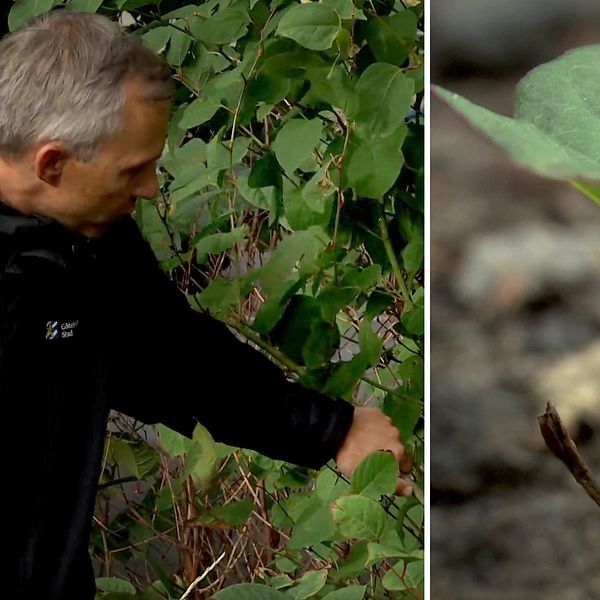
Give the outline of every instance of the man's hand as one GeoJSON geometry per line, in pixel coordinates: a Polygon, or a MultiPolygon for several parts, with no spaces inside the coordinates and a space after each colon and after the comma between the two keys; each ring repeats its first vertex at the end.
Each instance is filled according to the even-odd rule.
{"type": "MultiPolygon", "coordinates": [[[[400,440],[399,432],[396,427],[392,424],[392,420],[379,409],[370,407],[356,407],[353,422],[344,442],[337,454],[335,459],[339,469],[346,477],[350,477],[360,462],[368,455],[377,450],[387,450],[392,451],[398,461],[402,473],[410,473],[411,469],[410,461],[400,440]]],[[[411,495],[413,490],[409,482],[400,477],[396,489],[397,494],[407,496],[411,495]]]]}

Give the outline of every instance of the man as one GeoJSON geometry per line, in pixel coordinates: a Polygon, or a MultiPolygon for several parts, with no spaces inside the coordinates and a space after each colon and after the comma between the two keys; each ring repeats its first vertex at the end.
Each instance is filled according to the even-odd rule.
{"type": "MultiPolygon", "coordinates": [[[[137,39],[102,16],[56,11],[46,14],[0,41],[0,390],[5,426],[0,447],[6,460],[1,514],[11,518],[3,533],[9,551],[1,565],[3,598],[30,600],[94,599],[94,582],[87,547],[108,411],[114,408],[148,423],[162,422],[188,436],[200,420],[219,441],[256,450],[273,457],[318,469],[332,457],[347,476],[366,455],[379,448],[393,451],[405,473],[411,468],[391,420],[375,408],[358,408],[290,383],[268,359],[235,338],[222,324],[189,308],[186,300],[160,268],[130,215],[137,197],[152,199],[159,194],[155,168],[166,138],[173,86],[167,64],[137,39]],[[196,397],[209,379],[214,392],[208,397],[196,397]]],[[[400,478],[397,493],[411,494],[410,484],[400,478]]]]}

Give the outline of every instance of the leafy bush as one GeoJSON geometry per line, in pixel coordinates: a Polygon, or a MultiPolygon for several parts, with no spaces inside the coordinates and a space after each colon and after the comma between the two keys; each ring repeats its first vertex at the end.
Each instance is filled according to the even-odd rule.
{"type": "Polygon", "coordinates": [[[415,497],[394,497],[398,465],[388,452],[369,455],[349,482],[336,473],[333,462],[318,473],[215,442],[201,425],[190,440],[164,427],[141,429],[117,414],[112,417],[91,545],[103,576],[98,579],[99,598],[234,598],[358,600],[362,598],[423,598],[423,358],[424,354],[423,225],[423,6],[416,0],[324,0],[320,3],[285,0],[210,0],[196,5],[166,0],[16,0],[8,21],[13,30],[29,17],[59,5],[118,18],[167,59],[179,84],[165,153],[159,165],[160,197],[158,202],[138,201],[137,221],[161,263],[196,309],[210,311],[305,385],[355,403],[379,406],[392,418],[414,460],[415,497]]]}

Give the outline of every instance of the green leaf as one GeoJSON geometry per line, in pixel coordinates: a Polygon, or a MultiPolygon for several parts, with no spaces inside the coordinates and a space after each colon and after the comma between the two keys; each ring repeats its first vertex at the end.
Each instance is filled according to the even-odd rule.
{"type": "Polygon", "coordinates": [[[214,600],[289,600],[289,596],[270,587],[260,584],[236,584],[223,589],[210,597],[214,600]]]}
{"type": "Polygon", "coordinates": [[[339,14],[342,19],[352,19],[357,11],[352,0],[322,0],[322,4],[331,8],[335,10],[339,14]]]}
{"type": "Polygon", "coordinates": [[[378,500],[382,494],[394,494],[399,475],[398,463],[394,455],[390,452],[378,451],[372,453],[364,459],[360,463],[352,475],[351,488],[353,493],[357,494],[361,494],[378,500]]]}
{"type": "Polygon", "coordinates": [[[212,44],[226,44],[234,42],[245,35],[250,20],[247,14],[243,11],[237,8],[229,8],[219,11],[213,16],[207,19],[203,19],[199,17],[193,17],[190,21],[190,29],[195,38],[205,43],[212,44]]]}
{"type": "Polygon", "coordinates": [[[14,31],[22,27],[28,20],[51,10],[56,3],[56,0],[16,0],[9,13],[8,22],[9,31],[14,31]]]}
{"type": "Polygon", "coordinates": [[[160,26],[152,29],[141,36],[145,44],[157,53],[163,52],[166,48],[171,36],[172,28],[165,26],[160,26]]]}
{"type": "Polygon", "coordinates": [[[160,444],[164,451],[172,458],[173,458],[187,454],[191,448],[193,442],[189,438],[171,429],[164,425],[159,423],[157,426],[157,431],[159,436],[160,444]]]}
{"type": "Polygon", "coordinates": [[[311,500],[297,519],[292,532],[292,535],[288,543],[288,548],[293,549],[298,549],[314,545],[325,540],[329,540],[336,535],[336,527],[328,508],[320,499],[316,498],[311,500]]]}
{"type": "Polygon", "coordinates": [[[541,175],[556,179],[600,179],[600,129],[597,116],[600,111],[600,101],[597,71],[600,58],[600,44],[575,49],[548,63],[541,65],[527,74],[519,83],[517,90],[517,105],[515,119],[503,116],[478,106],[444,89],[434,86],[435,92],[453,108],[464,116],[473,126],[482,131],[508,152],[517,163],[541,175]]]}
{"type": "Polygon", "coordinates": [[[303,188],[289,188],[284,191],[284,214],[288,224],[294,231],[299,231],[317,227],[323,229],[327,226],[331,219],[334,203],[334,197],[330,196],[324,199],[321,207],[322,211],[313,210],[309,205],[303,194],[303,188]]]}
{"type": "Polygon", "coordinates": [[[333,68],[329,66],[308,69],[306,75],[311,84],[310,90],[303,100],[306,103],[312,103],[316,104],[318,101],[325,102],[335,107],[339,107],[345,114],[350,100],[355,95],[355,83],[350,77],[344,67],[338,65],[333,68]]]}
{"type": "Polygon", "coordinates": [[[312,596],[322,589],[326,582],[328,573],[326,569],[322,569],[320,570],[308,571],[297,581],[295,586],[286,590],[286,594],[295,600],[304,600],[312,596]]]}
{"type": "Polygon", "coordinates": [[[383,341],[374,332],[369,321],[363,319],[359,332],[359,343],[361,354],[363,355],[369,366],[374,367],[378,365],[383,345],[383,341]]]}
{"type": "Polygon", "coordinates": [[[242,243],[248,232],[248,225],[235,228],[228,232],[211,234],[201,239],[195,244],[197,255],[197,263],[202,264],[206,261],[209,254],[218,254],[232,248],[235,244],[242,243]]]}
{"type": "Polygon", "coordinates": [[[341,589],[331,592],[324,597],[323,600],[363,600],[366,589],[366,585],[352,585],[341,589]]]}
{"type": "Polygon", "coordinates": [[[66,7],[67,10],[71,10],[81,12],[96,13],[98,9],[102,4],[104,0],[70,0],[69,4],[66,7]]]}
{"type": "Polygon", "coordinates": [[[325,50],[331,47],[341,28],[340,15],[334,10],[325,4],[312,3],[299,4],[290,9],[282,18],[277,29],[277,34],[292,39],[302,46],[312,50],[325,50]]]}
{"type": "Polygon", "coordinates": [[[234,527],[243,525],[249,518],[254,508],[254,504],[248,500],[240,500],[221,506],[217,506],[211,510],[211,514],[228,525],[234,527]]]}
{"type": "Polygon", "coordinates": [[[221,106],[219,102],[212,101],[205,98],[200,98],[195,100],[189,105],[186,108],[178,124],[179,127],[187,129],[201,125],[212,118],[221,106]]]}
{"type": "Polygon", "coordinates": [[[401,252],[404,267],[409,277],[413,277],[415,273],[421,269],[423,265],[424,251],[424,243],[422,238],[412,240],[401,252]]]}
{"type": "Polygon", "coordinates": [[[414,44],[417,31],[417,17],[411,10],[404,10],[390,16],[374,16],[370,18],[366,29],[369,47],[378,61],[395,65],[401,66],[409,55],[414,44]]]}
{"type": "Polygon", "coordinates": [[[386,138],[379,138],[371,137],[364,139],[358,136],[356,132],[349,137],[347,152],[344,163],[344,186],[353,187],[359,195],[369,198],[380,199],[396,181],[404,161],[401,149],[407,131],[405,126],[401,126],[396,131],[386,138]]]}
{"type": "Polygon", "coordinates": [[[399,561],[388,570],[382,579],[382,583],[385,588],[389,590],[397,590],[416,589],[424,578],[424,560],[407,563],[403,561],[399,561]]]}
{"type": "MultiPolygon", "coordinates": [[[[186,57],[192,42],[194,41],[192,36],[181,31],[179,29],[171,28],[170,38],[170,42],[166,57],[167,61],[173,66],[180,67],[186,57]]],[[[181,20],[175,20],[174,25],[182,29],[185,25],[185,21],[181,20]]]]}
{"type": "Polygon", "coordinates": [[[296,232],[281,241],[266,264],[252,273],[253,280],[259,280],[267,294],[277,294],[282,285],[287,281],[301,259],[312,260],[325,248],[326,242],[321,233],[313,229],[296,232]]]}
{"type": "Polygon", "coordinates": [[[273,150],[279,163],[287,173],[292,173],[307,158],[314,149],[319,141],[323,131],[323,126],[320,119],[315,118],[311,120],[294,119],[287,121],[279,131],[275,140],[272,145],[273,150]]]}
{"type": "Polygon", "coordinates": [[[423,560],[425,553],[421,550],[410,550],[406,548],[403,542],[396,531],[390,530],[383,536],[387,539],[382,539],[381,543],[375,542],[369,542],[368,547],[368,557],[367,566],[369,567],[386,558],[403,558],[412,561],[423,560]]]}
{"type": "Polygon", "coordinates": [[[202,307],[210,311],[213,316],[218,317],[225,316],[230,308],[237,305],[244,291],[242,283],[239,279],[229,280],[219,278],[211,281],[209,285],[200,293],[195,296],[202,307]]]}
{"type": "Polygon", "coordinates": [[[331,506],[331,514],[338,528],[343,535],[348,538],[369,539],[374,539],[380,537],[384,531],[386,526],[387,516],[380,504],[368,497],[356,495],[352,495],[340,498],[331,506]]]}
{"type": "Polygon", "coordinates": [[[359,353],[351,359],[337,364],[334,369],[324,388],[323,392],[331,396],[344,396],[350,392],[363,375],[368,366],[368,361],[364,354],[359,353]]]}
{"type": "Polygon", "coordinates": [[[306,184],[302,189],[302,196],[306,204],[310,210],[319,213],[324,212],[328,198],[337,191],[337,187],[329,177],[328,168],[325,164],[306,184]]]}
{"type": "Polygon", "coordinates": [[[136,591],[133,585],[127,581],[114,577],[100,577],[95,579],[96,585],[99,591],[106,592],[125,593],[123,594],[135,595],[136,591]]]}
{"type": "Polygon", "coordinates": [[[405,117],[411,105],[414,92],[414,82],[405,76],[400,68],[386,63],[373,63],[362,74],[356,85],[355,93],[349,106],[349,117],[355,121],[359,132],[364,137],[385,137],[389,136],[403,125],[405,117]]]}
{"type": "Polygon", "coordinates": [[[248,187],[253,189],[273,186],[280,187],[282,184],[282,172],[280,166],[272,152],[269,152],[255,162],[248,178],[248,187]]]}
{"type": "Polygon", "coordinates": [[[183,473],[184,477],[191,475],[200,486],[205,487],[210,481],[215,473],[218,460],[218,454],[215,443],[211,435],[205,427],[198,423],[193,431],[192,445],[188,454],[188,458],[183,473]]]}
{"type": "MultiPolygon", "coordinates": [[[[399,431],[401,440],[405,442],[411,438],[415,426],[419,420],[423,412],[423,405],[419,398],[405,398],[392,393],[385,396],[383,408],[384,412],[392,418],[393,423],[399,431]]],[[[421,363],[418,368],[423,368],[421,363]]]]}
{"type": "Polygon", "coordinates": [[[113,458],[121,468],[124,468],[138,479],[141,480],[154,471],[157,466],[158,462],[154,449],[144,442],[130,442],[126,440],[111,438],[110,443],[110,449],[113,458]]]}

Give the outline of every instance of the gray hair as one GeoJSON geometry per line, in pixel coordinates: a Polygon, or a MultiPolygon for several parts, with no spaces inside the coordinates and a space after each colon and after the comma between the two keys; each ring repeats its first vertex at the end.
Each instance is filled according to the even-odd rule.
{"type": "Polygon", "coordinates": [[[119,132],[123,125],[123,110],[125,99],[123,84],[136,76],[144,81],[144,101],[171,100],[176,90],[168,63],[144,44],[140,37],[125,31],[116,23],[100,15],[56,9],[31,20],[22,28],[5,36],[0,42],[0,154],[17,161],[37,142],[56,140],[68,146],[80,161],[93,161],[101,141],[119,132]]]}

